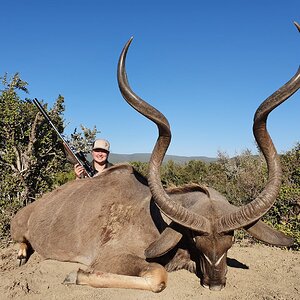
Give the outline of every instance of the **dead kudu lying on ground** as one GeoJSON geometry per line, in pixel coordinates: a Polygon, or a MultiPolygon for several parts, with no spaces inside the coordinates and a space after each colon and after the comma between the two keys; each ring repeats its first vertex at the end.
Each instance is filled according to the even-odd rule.
{"type": "Polygon", "coordinates": [[[150,160],[148,181],[127,164],[117,165],[103,172],[100,176],[69,182],[19,211],[12,221],[11,230],[13,239],[20,243],[19,259],[27,258],[29,247],[33,249],[45,258],[83,263],[89,267],[88,271],[79,270],[67,276],[65,283],[73,283],[98,287],[128,288],[150,290],[157,293],[165,288],[167,283],[167,271],[186,269],[200,277],[202,285],[213,290],[220,290],[225,286],[227,267],[226,261],[228,249],[232,246],[234,230],[242,228],[246,230],[257,239],[273,245],[287,246],[292,244],[292,239],[264,224],[260,219],[272,206],[280,189],[282,172],[278,155],[266,128],[267,115],[300,88],[300,70],[282,87],[262,103],[256,111],[253,128],[255,138],[267,162],[269,175],[267,184],[258,197],[248,204],[241,207],[232,206],[223,196],[213,189],[192,185],[166,190],[162,187],[159,170],[171,138],[171,134],[168,122],[161,113],[134,94],[128,83],[125,68],[125,59],[131,40],[125,46],[121,54],[118,67],[118,81],[122,95],[131,106],[156,124],[158,128],[159,135],[150,160]]]}

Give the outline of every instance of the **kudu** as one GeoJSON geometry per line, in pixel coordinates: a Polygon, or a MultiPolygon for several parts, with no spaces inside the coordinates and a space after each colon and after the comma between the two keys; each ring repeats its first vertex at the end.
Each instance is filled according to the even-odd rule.
{"type": "Polygon", "coordinates": [[[167,283],[167,271],[186,269],[200,277],[202,285],[213,290],[220,290],[225,286],[227,269],[227,252],[233,243],[234,230],[243,228],[259,240],[273,245],[288,246],[294,242],[291,238],[263,223],[260,219],[273,205],[280,188],[282,175],[280,161],[266,127],[267,118],[270,112],[297,91],[300,86],[300,70],[284,85],[261,104],[255,113],[253,130],[256,141],[266,160],[268,168],[268,180],[264,189],[252,202],[240,207],[233,206],[219,193],[213,189],[192,184],[182,187],[165,190],[162,185],[160,177],[160,168],[171,139],[171,133],[168,121],[161,113],[136,95],[129,86],[125,69],[125,60],[132,38],[125,46],[120,56],[118,67],[118,81],[121,92],[126,101],[136,110],[157,125],[159,134],[149,162],[149,173],[148,181],[127,164],[122,164],[111,167],[96,177],[72,181],[62,186],[19,211],[13,219],[11,225],[12,238],[20,244],[19,259],[28,258],[28,248],[31,247],[45,258],[77,262],[87,265],[89,269],[84,271],[80,269],[68,275],[65,280],[66,284],[79,284],[97,287],[114,287],[150,290],[157,293],[165,288],[167,283]]]}

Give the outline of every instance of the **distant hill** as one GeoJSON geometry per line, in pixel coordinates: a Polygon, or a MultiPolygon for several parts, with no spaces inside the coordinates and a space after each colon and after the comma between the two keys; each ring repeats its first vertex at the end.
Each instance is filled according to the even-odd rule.
{"type": "MultiPolygon", "coordinates": [[[[127,162],[134,162],[132,161],[139,162],[149,162],[150,157],[150,153],[144,153],[126,154],[122,154],[110,153],[109,157],[109,161],[112,163],[127,162]]],[[[189,161],[194,160],[199,160],[205,162],[213,162],[217,160],[216,158],[207,157],[203,156],[192,156],[190,157],[186,156],[166,155],[164,159],[164,163],[170,160],[174,161],[176,163],[181,163],[183,164],[189,161]]]]}

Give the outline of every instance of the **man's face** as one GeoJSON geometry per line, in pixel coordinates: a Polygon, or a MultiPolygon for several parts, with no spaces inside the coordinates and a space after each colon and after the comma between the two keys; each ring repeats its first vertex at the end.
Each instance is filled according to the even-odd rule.
{"type": "Polygon", "coordinates": [[[97,163],[101,164],[105,163],[108,157],[109,152],[107,150],[101,149],[94,149],[92,152],[92,156],[94,161],[97,163]]]}

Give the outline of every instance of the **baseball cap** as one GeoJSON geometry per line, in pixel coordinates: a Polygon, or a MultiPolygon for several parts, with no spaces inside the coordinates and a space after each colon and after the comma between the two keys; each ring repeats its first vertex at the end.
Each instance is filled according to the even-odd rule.
{"type": "Polygon", "coordinates": [[[107,151],[110,151],[110,144],[107,140],[103,139],[97,139],[96,141],[95,139],[93,146],[93,150],[96,149],[103,149],[107,151]]]}

